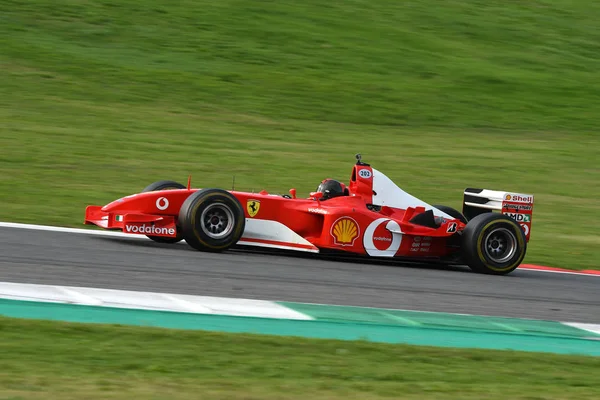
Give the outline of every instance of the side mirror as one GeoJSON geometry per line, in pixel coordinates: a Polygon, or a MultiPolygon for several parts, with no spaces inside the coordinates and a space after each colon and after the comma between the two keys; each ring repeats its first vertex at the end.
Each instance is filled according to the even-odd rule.
{"type": "Polygon", "coordinates": [[[293,188],[289,190],[289,192],[292,198],[295,199],[296,199],[296,190],[297,189],[293,188]]]}
{"type": "Polygon", "coordinates": [[[323,196],[323,193],[321,192],[311,192],[310,195],[310,197],[316,199],[316,200],[320,200],[323,196]]]}

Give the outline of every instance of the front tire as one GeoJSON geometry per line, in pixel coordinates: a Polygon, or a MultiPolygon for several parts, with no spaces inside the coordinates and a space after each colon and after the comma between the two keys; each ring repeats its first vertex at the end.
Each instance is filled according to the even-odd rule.
{"type": "Polygon", "coordinates": [[[505,275],[516,269],[524,259],[527,248],[526,237],[520,226],[512,219],[505,215],[497,213],[483,213],[470,220],[463,232],[462,239],[462,251],[464,259],[469,267],[475,272],[498,275],[505,275]]]}
{"type": "Polygon", "coordinates": [[[225,251],[238,242],[244,232],[246,220],[244,210],[237,198],[227,191],[220,189],[201,189],[188,197],[182,205],[179,214],[179,220],[184,238],[190,246],[200,251],[217,252],[225,251]]]}
{"type": "MultiPolygon", "coordinates": [[[[186,189],[186,186],[180,183],[174,181],[166,180],[161,180],[153,183],[149,185],[142,190],[142,193],[155,191],[166,190],[186,189]]],[[[177,232],[177,236],[174,238],[165,237],[151,236],[145,235],[150,239],[158,243],[173,244],[179,242],[183,240],[183,236],[179,227],[176,227],[177,232]]]]}

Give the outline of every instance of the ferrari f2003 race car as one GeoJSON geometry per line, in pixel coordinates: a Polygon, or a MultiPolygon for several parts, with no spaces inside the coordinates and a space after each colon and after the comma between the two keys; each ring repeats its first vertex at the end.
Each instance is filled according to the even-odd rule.
{"type": "Polygon", "coordinates": [[[84,223],[132,234],[142,234],[157,242],[174,243],[184,240],[192,247],[200,251],[221,252],[233,246],[253,246],[318,253],[341,253],[358,257],[391,258],[402,260],[465,264],[476,272],[501,275],[515,270],[524,259],[530,237],[534,195],[482,189],[466,188],[463,193],[462,212],[443,205],[431,205],[407,193],[381,172],[361,160],[357,153],[348,185],[332,179],[325,179],[308,198],[296,198],[296,189],[289,189],[289,195],[272,194],[264,191],[253,193],[215,188],[192,189],[189,177],[187,186],[173,181],[159,181],[148,186],[139,193],[126,196],[103,206],[87,206],[84,223]]]}

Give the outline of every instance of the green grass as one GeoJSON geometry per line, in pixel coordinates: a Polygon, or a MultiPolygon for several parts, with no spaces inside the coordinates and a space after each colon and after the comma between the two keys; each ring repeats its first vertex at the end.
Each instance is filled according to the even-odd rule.
{"type": "Polygon", "coordinates": [[[503,351],[461,350],[370,343],[358,341],[339,341],[171,330],[152,328],[122,327],[11,319],[2,317],[0,321],[0,365],[0,399],[152,399],[182,399],[195,398],[260,400],[281,399],[379,399],[390,398],[417,399],[562,399],[597,399],[600,395],[600,362],[597,357],[569,356],[503,351]]]}
{"type": "Polygon", "coordinates": [[[140,189],[159,178],[184,181],[191,172],[196,186],[229,187],[234,174],[237,189],[285,191],[293,186],[305,195],[328,175],[347,180],[356,151],[412,193],[428,201],[459,207],[465,186],[533,193],[536,197],[531,244],[525,262],[579,269],[600,268],[600,230],[594,218],[600,215],[600,164],[598,160],[600,115],[600,3],[562,0],[521,2],[348,0],[344,1],[181,1],[151,0],[125,1],[5,0],[0,25],[0,119],[0,220],[80,226],[86,204],[102,204],[140,189]]]}

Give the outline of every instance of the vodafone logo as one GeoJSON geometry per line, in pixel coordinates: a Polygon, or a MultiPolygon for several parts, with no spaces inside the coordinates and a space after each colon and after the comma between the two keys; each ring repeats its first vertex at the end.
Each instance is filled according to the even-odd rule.
{"type": "Polygon", "coordinates": [[[392,240],[392,238],[388,237],[378,236],[374,236],[373,239],[374,241],[391,242],[392,240]]]}
{"type": "Polygon", "coordinates": [[[529,226],[526,224],[520,224],[520,226],[524,232],[526,236],[529,234],[529,226]]]}
{"type": "Polygon", "coordinates": [[[372,256],[389,257],[393,257],[400,247],[402,240],[402,235],[394,234],[390,231],[402,232],[398,223],[387,218],[379,218],[370,224],[365,231],[363,239],[363,244],[367,253],[372,256]]]}
{"type": "Polygon", "coordinates": [[[169,206],[169,201],[165,197],[161,197],[156,200],[156,208],[162,211],[162,210],[166,210],[169,206]]]}
{"type": "Polygon", "coordinates": [[[171,236],[175,235],[175,229],[173,228],[160,227],[150,226],[143,224],[141,225],[125,225],[126,232],[131,233],[136,233],[154,235],[171,235],[171,236]]]}

